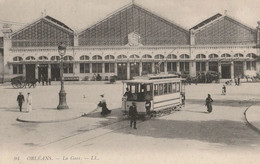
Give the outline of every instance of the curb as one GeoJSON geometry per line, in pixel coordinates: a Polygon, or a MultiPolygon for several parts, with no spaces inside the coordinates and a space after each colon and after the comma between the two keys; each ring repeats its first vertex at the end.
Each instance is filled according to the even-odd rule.
{"type": "Polygon", "coordinates": [[[69,121],[81,118],[83,116],[72,117],[74,118],[63,119],[57,120],[43,121],[33,121],[25,120],[18,118],[21,116],[17,117],[17,119],[16,120],[20,122],[31,123],[49,123],[62,122],[69,121]]]}
{"type": "Polygon", "coordinates": [[[247,112],[250,108],[250,107],[254,106],[252,105],[250,106],[246,109],[244,113],[245,119],[247,123],[248,126],[250,127],[256,132],[260,135],[260,129],[259,129],[252,124],[248,121],[246,113],[247,113],[247,112]]]}

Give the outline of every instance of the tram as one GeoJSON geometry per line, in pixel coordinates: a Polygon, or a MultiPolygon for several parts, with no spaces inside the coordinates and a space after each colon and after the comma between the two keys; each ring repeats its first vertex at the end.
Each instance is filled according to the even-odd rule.
{"type": "Polygon", "coordinates": [[[176,75],[172,75],[168,74],[162,75],[150,75],[144,76],[134,77],[134,80],[129,80],[123,81],[123,90],[128,90],[128,93],[125,93],[122,99],[122,112],[128,116],[129,107],[135,102],[137,109],[138,115],[144,116],[145,115],[157,116],[165,113],[169,113],[174,110],[179,110],[185,102],[185,88],[183,80],[176,75]],[[148,110],[146,109],[149,105],[148,110]]]}

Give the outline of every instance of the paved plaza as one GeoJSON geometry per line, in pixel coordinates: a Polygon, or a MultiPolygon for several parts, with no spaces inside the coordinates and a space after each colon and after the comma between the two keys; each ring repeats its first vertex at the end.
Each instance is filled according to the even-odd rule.
{"type": "Polygon", "coordinates": [[[160,117],[137,122],[137,130],[131,129],[128,120],[122,116],[120,110],[123,87],[121,82],[110,84],[103,82],[83,82],[79,83],[65,82],[65,89],[67,93],[67,103],[71,109],[57,112],[56,108],[58,104],[58,94],[60,87],[58,82],[48,86],[39,85],[35,88],[25,89],[13,89],[11,85],[6,84],[0,85],[0,114],[1,124],[0,135],[1,163],[8,161],[15,163],[43,163],[44,157],[54,163],[90,163],[104,163],[108,162],[119,163],[132,163],[138,161],[144,163],[171,163],[175,162],[194,163],[226,163],[260,163],[258,155],[260,151],[260,134],[257,127],[260,121],[255,113],[259,114],[260,94],[260,83],[243,83],[239,86],[227,86],[227,95],[221,95],[222,84],[194,84],[186,86],[186,105],[182,110],[160,117]],[[20,112],[15,99],[20,91],[25,95],[30,92],[33,98],[33,109],[32,113],[20,112]],[[100,109],[96,109],[100,94],[104,94],[108,104],[108,108],[112,110],[112,114],[106,117],[100,117],[100,109]],[[206,112],[205,101],[206,95],[210,93],[213,99],[213,110],[210,114],[206,112]],[[86,117],[79,117],[86,112],[86,117]]]}

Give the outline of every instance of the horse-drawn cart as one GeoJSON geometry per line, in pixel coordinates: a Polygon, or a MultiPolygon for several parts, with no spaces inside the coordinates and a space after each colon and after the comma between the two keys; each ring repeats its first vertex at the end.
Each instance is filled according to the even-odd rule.
{"type": "Polygon", "coordinates": [[[26,77],[24,76],[18,76],[16,77],[15,77],[11,79],[11,83],[14,88],[21,88],[25,87],[26,88],[27,84],[29,88],[33,86],[34,88],[36,85],[37,80],[26,80],[26,77]]]}

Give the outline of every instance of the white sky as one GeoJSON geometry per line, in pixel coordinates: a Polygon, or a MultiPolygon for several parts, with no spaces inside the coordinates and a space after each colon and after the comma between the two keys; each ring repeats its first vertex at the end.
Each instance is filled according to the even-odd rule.
{"type": "MultiPolygon", "coordinates": [[[[127,4],[131,3],[131,0],[0,0],[0,21],[5,20],[14,22],[29,23],[40,17],[42,13],[46,8],[47,14],[59,20],[75,30],[80,31],[101,20],[111,13],[127,4]]],[[[140,5],[149,10],[182,26],[188,29],[194,26],[204,20],[218,13],[223,14],[226,9],[228,14],[241,22],[254,28],[257,26],[257,21],[260,21],[260,0],[135,0],[135,3],[140,5]]]]}

